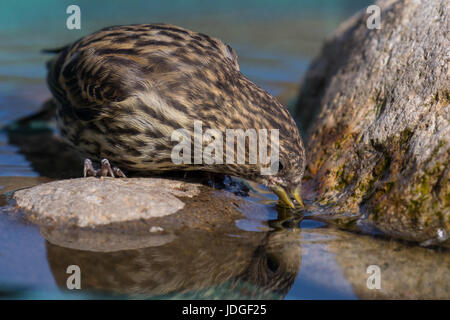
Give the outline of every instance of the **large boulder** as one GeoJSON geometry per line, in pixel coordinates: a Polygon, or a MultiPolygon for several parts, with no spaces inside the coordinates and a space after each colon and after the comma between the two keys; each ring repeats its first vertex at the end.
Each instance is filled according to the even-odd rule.
{"type": "Polygon", "coordinates": [[[308,161],[305,188],[306,197],[320,204],[319,215],[346,227],[370,230],[428,244],[439,243],[446,245],[450,228],[450,200],[449,169],[450,147],[450,110],[449,49],[448,0],[425,1],[389,0],[375,3],[381,8],[381,29],[369,29],[366,22],[370,15],[363,11],[342,25],[325,44],[320,55],[312,64],[306,75],[296,108],[296,116],[306,133],[308,161]]]}

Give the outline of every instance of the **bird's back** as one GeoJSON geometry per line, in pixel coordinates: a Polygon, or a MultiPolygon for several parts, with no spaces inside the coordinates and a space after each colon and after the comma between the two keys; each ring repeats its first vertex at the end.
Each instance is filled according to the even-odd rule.
{"type": "MultiPolygon", "coordinates": [[[[179,88],[177,81],[181,81],[184,75],[189,74],[207,81],[208,71],[215,73],[211,80],[215,82],[218,73],[228,72],[232,69],[239,70],[236,54],[232,48],[221,41],[205,35],[170,25],[158,24],[118,26],[106,28],[85,37],[59,50],[58,55],[48,63],[49,71],[47,80],[53,94],[61,104],[67,104],[76,109],[90,108],[95,105],[100,105],[124,100],[136,91],[163,84],[175,88],[179,88]]],[[[87,117],[80,113],[80,117],[83,119],[87,117]]]]}
{"type": "MultiPolygon", "coordinates": [[[[105,28],[56,51],[57,55],[48,63],[48,73],[47,82],[57,102],[58,108],[58,122],[62,135],[85,155],[96,159],[107,156],[114,160],[118,153],[140,156],[139,147],[146,150],[147,157],[156,156],[166,159],[172,130],[185,126],[198,116],[218,116],[214,110],[224,98],[217,86],[232,91],[228,86],[231,74],[239,71],[237,56],[233,49],[219,40],[206,35],[170,25],[160,24],[142,24],[105,28]]],[[[124,167],[135,166],[135,160],[117,159],[124,167]]]]}

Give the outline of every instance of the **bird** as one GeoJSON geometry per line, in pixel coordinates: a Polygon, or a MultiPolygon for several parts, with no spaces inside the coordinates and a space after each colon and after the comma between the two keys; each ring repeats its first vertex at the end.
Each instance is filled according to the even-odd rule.
{"type": "MultiPolygon", "coordinates": [[[[57,126],[62,137],[86,158],[85,162],[84,175],[106,175],[126,177],[124,171],[139,173],[195,170],[238,177],[264,185],[278,196],[281,204],[291,208],[304,207],[301,195],[301,184],[306,162],[303,142],[295,122],[287,109],[277,99],[245,77],[240,70],[237,53],[231,46],[216,38],[170,24],[138,24],[107,27],[60,48],[46,51],[55,54],[47,63],[47,83],[56,105],[57,126]],[[195,120],[205,129],[212,129],[225,135],[228,130],[277,130],[278,142],[269,142],[267,148],[272,152],[278,151],[274,174],[262,174],[262,169],[268,165],[258,158],[256,163],[174,163],[172,153],[174,146],[173,131],[184,128],[193,142],[195,120]],[[95,170],[90,159],[101,162],[101,170],[95,170]]],[[[250,137],[244,137],[248,143],[244,146],[246,160],[250,151],[250,137]]],[[[229,147],[234,157],[242,149],[229,147]]],[[[201,140],[202,147],[207,142],[201,140]]]]}

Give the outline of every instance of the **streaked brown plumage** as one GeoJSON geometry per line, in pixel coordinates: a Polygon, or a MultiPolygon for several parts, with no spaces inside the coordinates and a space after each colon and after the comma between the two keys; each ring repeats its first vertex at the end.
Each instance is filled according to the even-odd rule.
{"type": "Polygon", "coordinates": [[[158,24],[147,24],[109,27],[87,36],[57,51],[57,55],[48,64],[48,83],[57,103],[57,118],[61,134],[84,155],[97,160],[105,158],[123,169],[140,172],[174,170],[199,170],[229,174],[258,182],[270,187],[286,202],[293,206],[287,194],[299,200],[300,185],[304,170],[305,156],[303,145],[295,123],[286,108],[273,97],[244,77],[240,71],[236,53],[231,47],[209,36],[170,25],[158,24]],[[280,144],[279,148],[281,169],[275,176],[261,176],[260,164],[175,165],[171,159],[171,151],[176,142],[171,142],[171,135],[174,129],[185,128],[192,133],[194,120],[202,121],[204,131],[208,128],[218,129],[225,134],[225,129],[279,129],[280,144]]]}

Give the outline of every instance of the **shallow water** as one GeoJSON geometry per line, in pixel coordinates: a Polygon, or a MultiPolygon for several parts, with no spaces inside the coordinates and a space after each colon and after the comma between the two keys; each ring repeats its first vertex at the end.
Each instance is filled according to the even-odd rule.
{"type": "MultiPolygon", "coordinates": [[[[109,230],[55,230],[37,226],[23,219],[22,214],[10,208],[12,191],[66,176],[78,176],[77,163],[71,172],[65,170],[71,165],[59,163],[54,155],[59,150],[51,141],[52,132],[44,127],[29,131],[10,134],[3,129],[0,134],[0,297],[17,298],[81,298],[104,297],[181,298],[246,298],[251,297],[276,299],[450,298],[450,259],[447,251],[423,248],[405,243],[344,232],[308,218],[286,217],[275,207],[274,196],[255,186],[247,198],[259,209],[242,213],[242,217],[219,232],[180,231],[165,239],[148,235],[136,238],[132,233],[118,234],[109,230]],[[66,267],[71,264],[80,265],[82,272],[82,291],[66,291],[66,267]],[[381,289],[368,289],[366,268],[376,264],[381,270],[381,289]],[[99,251],[95,244],[108,242],[110,246],[99,251]]],[[[291,107],[299,83],[312,57],[319,52],[321,42],[345,18],[366,5],[369,1],[310,1],[229,1],[225,2],[177,1],[170,6],[152,1],[146,4],[136,1],[79,1],[82,12],[82,31],[69,31],[65,27],[67,1],[5,2],[0,3],[0,126],[35,112],[50,95],[45,84],[45,55],[38,53],[42,48],[57,47],[102,27],[116,24],[150,22],[172,23],[219,37],[234,47],[238,53],[241,69],[249,78],[291,107]]]]}

